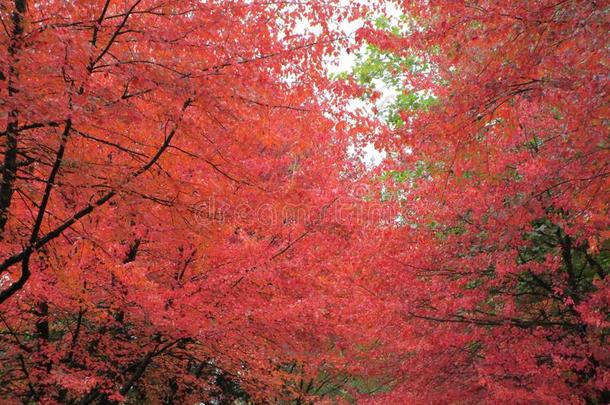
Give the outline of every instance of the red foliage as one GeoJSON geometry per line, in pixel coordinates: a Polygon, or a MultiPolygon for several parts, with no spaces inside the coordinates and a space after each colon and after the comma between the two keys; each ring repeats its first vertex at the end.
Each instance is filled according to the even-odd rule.
{"type": "Polygon", "coordinates": [[[322,68],[322,58],[336,53],[344,38],[323,23],[319,35],[291,33],[298,21],[322,22],[358,15],[358,7],[340,7],[322,1],[303,4],[238,1],[160,1],[154,0],[65,2],[2,1],[1,16],[7,30],[2,37],[3,175],[1,195],[0,300],[2,307],[0,397],[42,403],[109,403],[127,397],[151,403],[192,403],[216,397],[226,402],[245,391],[256,399],[287,395],[289,374],[285,366],[294,362],[307,364],[307,373],[337,356],[328,349],[343,338],[344,313],[330,310],[348,305],[349,296],[332,293],[352,276],[337,271],[344,230],[331,224],[324,213],[342,193],[349,130],[339,130],[331,112],[342,103],[342,89],[333,87],[322,68]]]}
{"type": "MultiPolygon", "coordinates": [[[[584,1],[492,1],[474,2],[448,1],[404,1],[404,10],[420,27],[404,38],[396,38],[389,50],[419,57],[431,66],[426,74],[410,74],[406,88],[429,90],[439,100],[430,110],[404,114],[408,126],[389,137],[384,147],[398,152],[383,169],[406,170],[423,164],[427,170],[409,185],[388,183],[384,187],[401,189],[405,197],[398,202],[405,225],[383,240],[378,268],[384,268],[386,297],[406,321],[404,332],[411,344],[404,359],[398,360],[393,373],[401,377],[392,393],[379,399],[379,403],[604,403],[610,399],[610,381],[608,341],[610,294],[608,275],[610,263],[609,231],[610,160],[608,126],[607,4],[584,1]]],[[[383,47],[389,37],[381,33],[381,41],[369,30],[368,40],[383,47]]]]}
{"type": "Polygon", "coordinates": [[[4,29],[0,44],[2,108],[0,210],[0,399],[28,403],[192,403],[215,400],[224,403],[248,396],[255,403],[321,400],[301,395],[320,378],[358,376],[353,385],[379,383],[386,393],[359,398],[366,403],[604,403],[610,396],[608,341],[610,294],[607,275],[610,262],[607,11],[602,1],[403,1],[403,10],[415,22],[405,38],[365,28],[358,36],[391,52],[414,56],[429,67],[406,72],[405,90],[426,90],[438,99],[430,109],[400,113],[407,126],[392,132],[373,127],[344,111],[354,87],[329,80],[322,61],[347,43],[331,22],[362,17],[362,7],[329,1],[295,2],[147,0],[44,1],[2,0],[0,11],[4,29]],[[375,134],[375,144],[390,153],[377,174],[405,172],[409,181],[394,181],[392,176],[367,176],[347,151],[366,140],[365,134],[375,134]],[[319,26],[320,33],[294,34],[304,18],[319,26]]]}

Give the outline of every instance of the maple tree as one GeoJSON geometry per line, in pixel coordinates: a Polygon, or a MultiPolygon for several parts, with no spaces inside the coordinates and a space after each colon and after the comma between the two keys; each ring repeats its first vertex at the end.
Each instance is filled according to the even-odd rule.
{"type": "Polygon", "coordinates": [[[321,61],[336,54],[347,38],[330,21],[357,17],[362,8],[318,2],[181,1],[14,1],[2,1],[0,13],[4,27],[2,38],[2,182],[0,186],[0,264],[1,346],[0,394],[4,401],[31,403],[177,403],[290,398],[323,367],[348,367],[331,348],[351,334],[344,314],[330,309],[349,306],[350,294],[334,294],[340,284],[345,292],[350,276],[339,271],[344,231],[324,214],[345,189],[349,127],[335,117],[345,91],[343,84],[330,82],[321,61]],[[305,21],[319,30],[298,34],[298,25],[305,21]]]}
{"type": "Polygon", "coordinates": [[[382,181],[381,197],[396,208],[396,221],[379,240],[375,270],[368,275],[378,280],[377,294],[386,300],[404,326],[388,373],[397,377],[390,393],[374,398],[378,403],[606,403],[610,398],[608,335],[610,330],[608,273],[610,266],[609,202],[610,188],[608,118],[607,3],[578,1],[407,1],[399,3],[405,16],[397,23],[387,20],[361,33],[370,48],[355,72],[358,80],[370,88],[372,79],[397,78],[401,92],[389,111],[389,132],[375,140],[378,148],[389,153],[379,171],[382,181]]]}

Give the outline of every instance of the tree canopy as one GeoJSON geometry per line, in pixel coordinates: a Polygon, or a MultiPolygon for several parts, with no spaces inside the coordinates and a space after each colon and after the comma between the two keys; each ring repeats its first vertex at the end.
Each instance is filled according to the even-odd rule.
{"type": "Polygon", "coordinates": [[[225,0],[1,0],[0,54],[0,402],[10,404],[316,404],[320,403],[439,404],[603,404],[610,401],[610,286],[610,140],[608,128],[608,5],[589,1],[474,1],[433,0],[358,2],[314,0],[303,2],[225,0]],[[348,72],[330,74],[328,65],[355,52],[354,63],[348,72]],[[382,157],[373,167],[360,158],[367,147],[382,157]],[[344,28],[355,21],[360,28],[353,34],[344,28]]]}

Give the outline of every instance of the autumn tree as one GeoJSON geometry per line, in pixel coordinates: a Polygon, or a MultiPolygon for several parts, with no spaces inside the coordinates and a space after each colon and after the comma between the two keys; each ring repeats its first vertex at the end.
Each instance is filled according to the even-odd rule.
{"type": "Polygon", "coordinates": [[[345,368],[354,364],[337,348],[343,342],[358,340],[356,308],[343,312],[354,299],[348,288],[352,274],[341,270],[347,256],[346,237],[357,230],[339,227],[326,212],[349,188],[348,138],[356,119],[337,118],[345,102],[346,86],[328,80],[322,61],[334,55],[347,39],[333,21],[358,17],[361,8],[325,2],[175,1],[140,0],[42,1],[13,0],[1,2],[0,13],[4,30],[1,37],[2,111],[0,209],[0,393],[2,401],[30,403],[187,403],[215,399],[225,404],[235,399],[269,401],[292,397],[299,382],[287,366],[299,363],[299,379],[313,378],[321,367],[345,368]]]}
{"type": "Polygon", "coordinates": [[[404,18],[361,32],[371,49],[356,73],[362,84],[373,75],[387,74],[400,79],[401,90],[388,134],[376,139],[378,149],[389,153],[376,178],[382,183],[381,196],[399,212],[379,242],[374,271],[367,273],[381,285],[374,294],[382,296],[404,326],[399,339],[385,338],[387,345],[397,344],[396,359],[388,363],[388,373],[396,377],[391,393],[375,399],[380,403],[607,403],[610,397],[608,335],[610,329],[608,272],[610,268],[609,200],[610,190],[608,114],[607,6],[600,2],[570,1],[407,1],[399,2],[404,18]]]}

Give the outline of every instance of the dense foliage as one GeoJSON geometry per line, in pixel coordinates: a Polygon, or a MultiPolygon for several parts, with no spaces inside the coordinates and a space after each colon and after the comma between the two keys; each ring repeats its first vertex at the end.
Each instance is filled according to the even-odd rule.
{"type": "Polygon", "coordinates": [[[378,16],[384,2],[305,1],[285,2],[170,0],[1,0],[0,103],[0,403],[48,404],[317,403],[443,404],[447,403],[600,404],[610,402],[610,286],[610,141],[608,129],[608,7],[602,1],[391,1],[395,15],[378,16]],[[357,54],[352,72],[330,75],[325,67],[344,50],[357,54]],[[371,144],[384,155],[381,164],[370,168],[357,157],[371,144]],[[363,27],[350,39],[341,26],[357,20],[363,27]],[[353,99],[372,106],[373,116],[363,116],[353,99]]]}
{"type": "MultiPolygon", "coordinates": [[[[608,63],[607,52],[608,8],[601,3],[580,1],[474,1],[405,2],[401,29],[368,31],[363,35],[380,51],[413,60],[420,68],[402,68],[404,95],[420,101],[400,110],[401,124],[378,144],[392,153],[384,170],[384,193],[393,195],[400,212],[400,227],[382,242],[384,254],[377,266],[388,270],[381,275],[390,282],[381,289],[405,317],[407,339],[411,340],[411,356],[399,361],[393,374],[402,376],[393,392],[379,402],[465,403],[606,403],[610,398],[609,304],[608,272],[610,268],[609,200],[610,190],[610,141],[608,129],[608,63]]],[[[358,72],[370,65],[360,64],[358,72]]]]}

